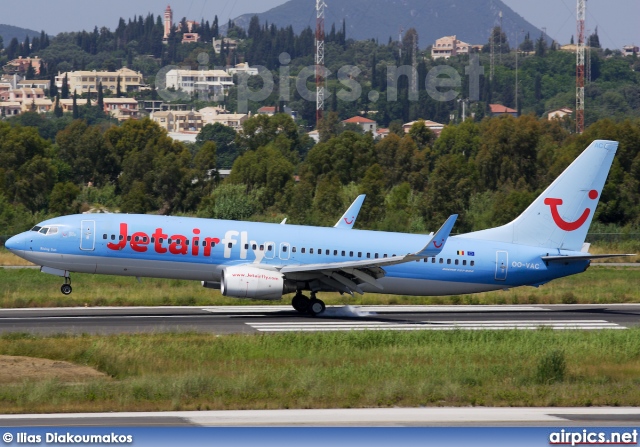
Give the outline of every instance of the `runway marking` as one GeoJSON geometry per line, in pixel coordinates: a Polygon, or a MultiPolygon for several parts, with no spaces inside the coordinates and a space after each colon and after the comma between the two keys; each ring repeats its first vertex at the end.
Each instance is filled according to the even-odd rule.
{"type": "Polygon", "coordinates": [[[245,323],[258,331],[262,332],[327,331],[348,331],[381,330],[407,331],[426,330],[510,330],[514,329],[523,330],[536,330],[544,327],[556,330],[587,330],[610,329],[628,329],[623,326],[603,320],[523,320],[519,321],[424,321],[412,323],[373,322],[367,321],[337,322],[332,321],[260,323],[252,322],[245,323]]]}
{"type": "MultiPolygon", "coordinates": [[[[351,305],[353,306],[327,306],[327,309],[341,309],[349,307],[355,310],[365,312],[405,313],[422,312],[498,312],[547,311],[551,310],[545,308],[530,306],[506,305],[468,305],[452,306],[430,305],[393,305],[387,306],[383,305],[361,306],[351,305]]],[[[250,312],[273,313],[293,310],[291,306],[286,305],[268,306],[218,306],[202,307],[201,310],[212,313],[243,313],[250,312]]]]}

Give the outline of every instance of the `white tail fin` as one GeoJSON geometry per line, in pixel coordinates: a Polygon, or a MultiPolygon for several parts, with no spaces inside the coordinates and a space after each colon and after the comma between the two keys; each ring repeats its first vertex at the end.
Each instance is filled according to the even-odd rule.
{"type": "Polygon", "coordinates": [[[602,140],[596,140],[519,216],[509,224],[499,227],[466,234],[460,236],[479,239],[499,241],[525,245],[580,251],[584,242],[617,148],[619,142],[602,140]]]}

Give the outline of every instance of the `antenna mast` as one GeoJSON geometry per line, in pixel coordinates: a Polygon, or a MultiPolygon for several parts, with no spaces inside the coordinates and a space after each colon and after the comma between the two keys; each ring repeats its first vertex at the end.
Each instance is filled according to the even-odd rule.
{"type": "Polygon", "coordinates": [[[324,79],[323,74],[321,72],[324,67],[324,59],[325,39],[324,24],[325,12],[324,10],[326,6],[324,0],[316,0],[316,11],[317,15],[315,41],[316,51],[315,61],[316,95],[316,126],[323,116],[325,94],[324,79]]]}
{"type": "Polygon", "coordinates": [[[586,0],[577,0],[577,33],[578,37],[577,48],[576,77],[576,132],[581,135],[584,131],[585,121],[584,115],[585,111],[584,105],[585,67],[585,29],[586,7],[586,0]]]}

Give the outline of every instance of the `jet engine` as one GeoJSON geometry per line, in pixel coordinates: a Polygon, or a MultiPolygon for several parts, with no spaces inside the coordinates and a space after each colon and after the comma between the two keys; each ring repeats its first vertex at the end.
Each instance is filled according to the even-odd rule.
{"type": "Polygon", "coordinates": [[[280,300],[285,293],[295,292],[295,285],[288,282],[281,273],[247,266],[226,267],[222,272],[220,289],[223,296],[264,300],[280,300]]]}

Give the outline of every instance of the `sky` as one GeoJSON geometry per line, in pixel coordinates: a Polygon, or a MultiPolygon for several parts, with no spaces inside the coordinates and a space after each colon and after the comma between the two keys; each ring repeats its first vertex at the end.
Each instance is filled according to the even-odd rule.
{"type": "MultiPolygon", "coordinates": [[[[95,26],[115,29],[120,17],[128,18],[136,15],[161,14],[169,2],[174,12],[174,20],[179,20],[183,17],[193,20],[204,18],[212,21],[216,14],[223,23],[242,14],[263,12],[287,0],[110,0],[24,0],[18,1],[0,0],[0,23],[38,30],[44,29],[50,35],[65,31],[91,30],[95,26]]],[[[592,31],[598,26],[600,41],[603,47],[618,49],[625,45],[632,44],[640,45],[640,0],[587,0],[587,29],[592,31]]],[[[576,33],[576,0],[502,0],[510,7],[538,28],[546,28],[548,35],[564,44],[576,33]]],[[[316,6],[314,0],[308,0],[312,9],[316,6]]]]}

